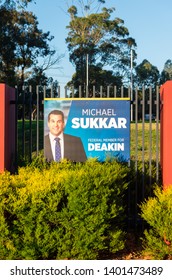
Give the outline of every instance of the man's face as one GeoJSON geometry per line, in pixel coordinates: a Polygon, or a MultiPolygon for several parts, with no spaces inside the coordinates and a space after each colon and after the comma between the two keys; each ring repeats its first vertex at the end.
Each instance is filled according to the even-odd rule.
{"type": "Polygon", "coordinates": [[[50,118],[48,122],[48,126],[50,131],[52,135],[56,136],[60,135],[61,131],[62,132],[64,128],[64,124],[62,116],[60,115],[51,114],[50,117],[50,118]]]}

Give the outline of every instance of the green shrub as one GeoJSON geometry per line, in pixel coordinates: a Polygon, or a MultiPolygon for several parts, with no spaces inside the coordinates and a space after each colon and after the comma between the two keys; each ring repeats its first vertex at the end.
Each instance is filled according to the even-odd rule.
{"type": "Polygon", "coordinates": [[[172,257],[172,200],[172,188],[170,187],[164,192],[160,187],[156,187],[154,194],[156,196],[148,199],[148,200],[141,204],[141,211],[142,211],[141,215],[144,220],[148,223],[149,229],[145,230],[143,242],[145,251],[151,255],[155,259],[164,259],[172,257]]]}
{"type": "Polygon", "coordinates": [[[24,168],[20,168],[17,175],[12,175],[5,173],[0,175],[0,259],[98,259],[104,252],[114,253],[120,250],[124,247],[125,235],[123,229],[124,217],[124,195],[128,185],[128,175],[129,171],[127,165],[115,162],[110,162],[100,163],[94,160],[90,160],[83,164],[79,163],[75,164],[65,161],[61,163],[41,164],[37,161],[24,168]]]}

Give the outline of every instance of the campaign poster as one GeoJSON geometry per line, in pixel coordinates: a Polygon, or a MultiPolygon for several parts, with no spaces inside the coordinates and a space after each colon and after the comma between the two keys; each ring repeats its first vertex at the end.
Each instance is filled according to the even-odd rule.
{"type": "MultiPolygon", "coordinates": [[[[52,111],[57,110],[62,111],[64,115],[64,123],[63,132],[65,136],[71,136],[72,138],[67,141],[65,139],[62,143],[62,158],[66,158],[73,161],[84,161],[89,158],[97,158],[97,160],[103,162],[107,159],[116,158],[121,161],[126,162],[130,160],[130,98],[103,98],[99,99],[87,98],[82,99],[70,98],[69,99],[63,98],[46,98],[44,101],[44,137],[49,134],[48,116],[52,111]],[[82,158],[78,155],[85,153],[86,158],[82,158]],[[74,145],[75,139],[80,140],[76,145],[74,145]],[[71,159],[70,157],[70,153],[72,153],[71,159]],[[82,150],[83,147],[84,153],[82,150]],[[81,149],[80,143],[82,147],[81,149]]],[[[46,143],[44,140],[44,150],[47,150],[46,143]]]]}

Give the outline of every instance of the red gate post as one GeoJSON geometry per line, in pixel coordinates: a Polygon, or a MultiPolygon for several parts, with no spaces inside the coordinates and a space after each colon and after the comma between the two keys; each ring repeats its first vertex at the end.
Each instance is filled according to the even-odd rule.
{"type": "Polygon", "coordinates": [[[164,190],[168,188],[169,186],[172,187],[172,81],[166,81],[162,86],[160,90],[161,109],[160,112],[160,161],[162,172],[162,180],[163,188],[164,190]]]}
{"type": "Polygon", "coordinates": [[[0,84],[0,171],[1,173],[7,170],[11,172],[14,172],[15,168],[16,143],[16,139],[15,135],[16,131],[15,126],[16,128],[15,107],[15,89],[8,86],[4,84],[0,84]]]}

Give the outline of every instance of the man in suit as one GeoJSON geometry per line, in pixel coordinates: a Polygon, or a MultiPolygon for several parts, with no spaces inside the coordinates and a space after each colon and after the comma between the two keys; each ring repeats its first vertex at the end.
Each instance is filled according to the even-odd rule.
{"type": "Polygon", "coordinates": [[[44,155],[48,162],[49,161],[59,161],[64,158],[70,160],[74,162],[83,162],[87,159],[81,139],[78,137],[66,134],[63,132],[65,127],[64,116],[63,112],[59,110],[54,110],[50,112],[48,116],[48,120],[49,134],[44,137],[44,155]]]}

